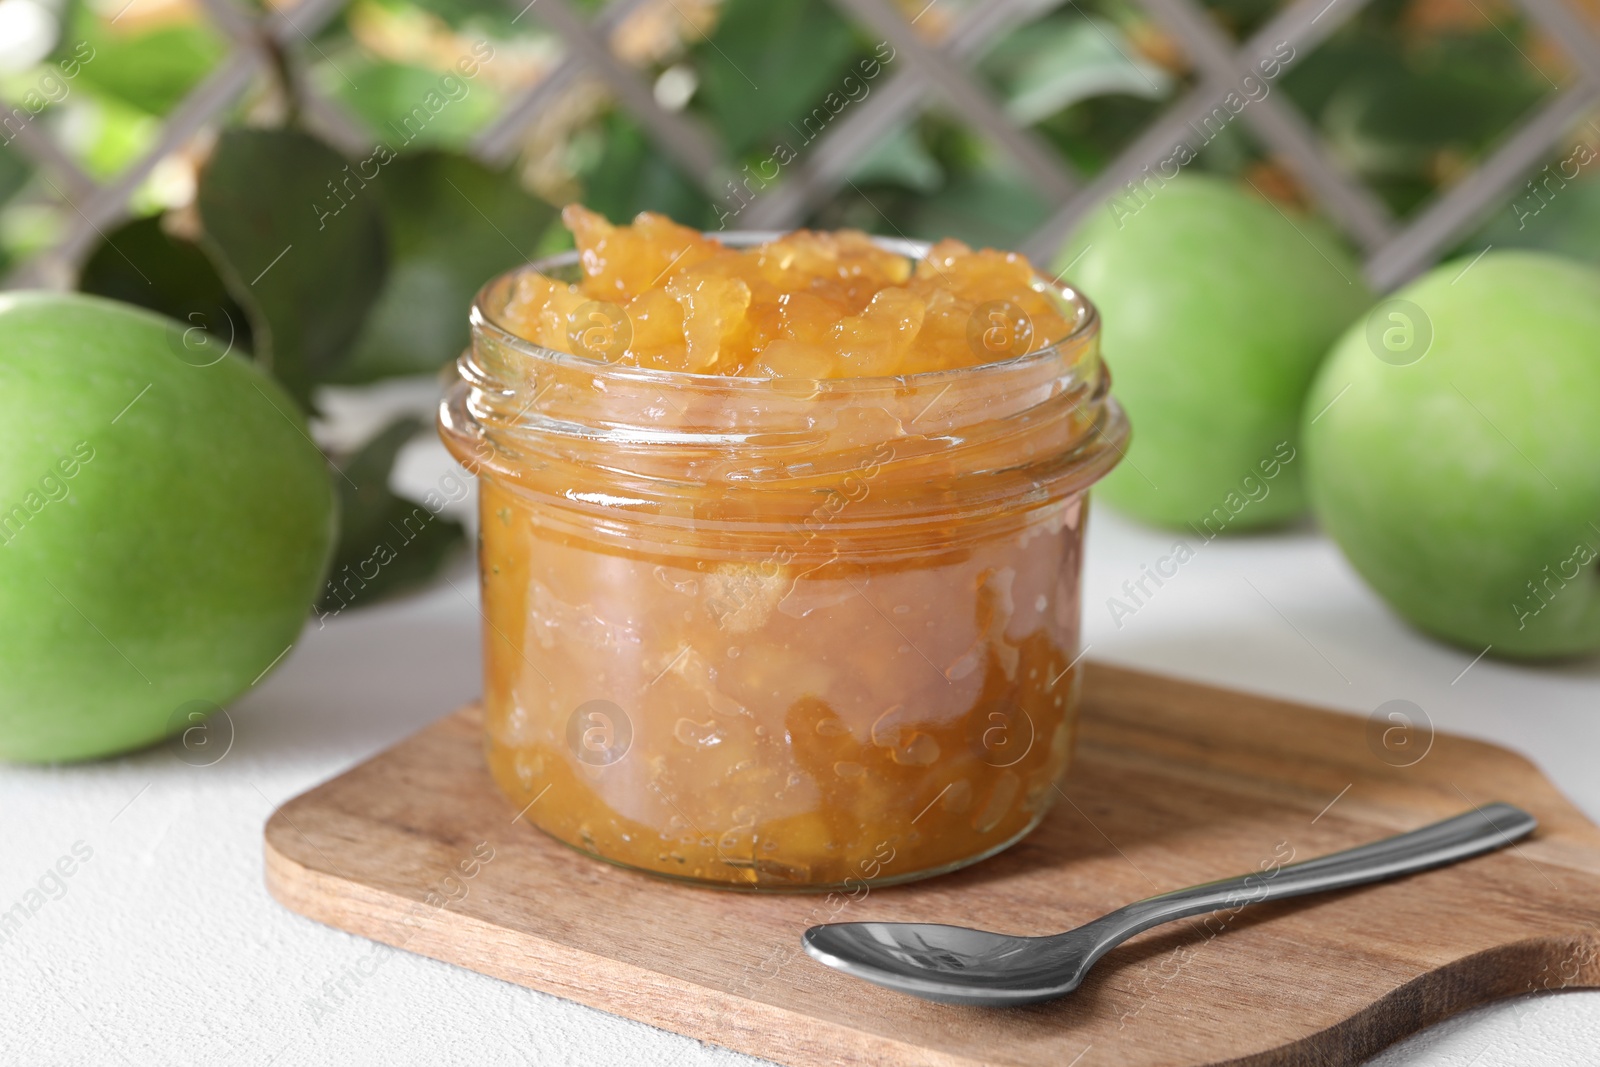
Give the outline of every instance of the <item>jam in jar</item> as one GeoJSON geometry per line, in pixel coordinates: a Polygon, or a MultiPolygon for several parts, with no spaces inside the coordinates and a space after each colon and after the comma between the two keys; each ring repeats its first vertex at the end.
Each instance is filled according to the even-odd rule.
{"type": "Polygon", "coordinates": [[[623,228],[569,208],[580,249],[493,280],[472,311],[473,342],[439,416],[446,445],[479,479],[487,758],[495,780],[527,821],[582,852],[631,868],[721,887],[787,890],[893,883],[947,871],[993,854],[1025,836],[1047,812],[1070,768],[1078,693],[1079,582],[1087,488],[1118,460],[1129,432],[1099,357],[1096,315],[1079,293],[1038,276],[1017,256],[843,234],[698,236],[653,216],[623,228]]]}

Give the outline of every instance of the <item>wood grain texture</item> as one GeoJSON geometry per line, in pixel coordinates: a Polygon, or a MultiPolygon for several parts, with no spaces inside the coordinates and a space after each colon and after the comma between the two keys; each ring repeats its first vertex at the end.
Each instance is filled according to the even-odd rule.
{"type": "Polygon", "coordinates": [[[693,888],[610,867],[576,854],[520,821],[484,770],[476,709],[468,707],[282,807],[265,826],[268,889],[286,906],[331,926],[785,1064],[1052,1065],[1347,1065],[1455,1012],[1492,999],[1552,989],[1600,985],[1600,834],[1526,759],[1489,744],[1439,734],[1414,766],[1391,767],[1360,718],[1101,665],[1089,666],[1078,754],[1058,805],[1035,833],[1008,852],[968,870],[922,883],[846,896],[745,894],[693,888]],[[811,962],[797,946],[804,927],[828,919],[945,921],[1028,935],[1064,930],[1135,898],[1256,869],[1276,859],[1303,859],[1418,826],[1492,800],[1507,800],[1537,815],[1541,828],[1521,845],[1410,879],[1155,928],[1111,952],[1075,994],[1050,1004],[1002,1011],[935,1005],[859,983],[811,962]]]}

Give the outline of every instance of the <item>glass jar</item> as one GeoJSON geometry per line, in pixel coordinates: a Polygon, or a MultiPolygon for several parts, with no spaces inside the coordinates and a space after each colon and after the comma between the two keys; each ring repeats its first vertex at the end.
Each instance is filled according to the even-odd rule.
{"type": "MultiPolygon", "coordinates": [[[[895,883],[952,870],[996,853],[1025,836],[1050,808],[1071,759],[1078,694],[1079,577],[1087,488],[1117,462],[1129,433],[1099,357],[1097,316],[1081,295],[1041,280],[1036,287],[1058,300],[1074,332],[1054,346],[986,365],[890,378],[755,379],[642,369],[539,347],[501,325],[517,272],[488,283],[472,309],[472,346],[440,411],[441,432],[452,453],[479,477],[487,761],[500,788],[532,824],[590,857],[710,886],[787,890],[895,883]]],[[[575,253],[524,268],[573,281],[575,253]]],[[[602,328],[627,329],[619,308],[608,305],[583,312],[602,328]]],[[[887,249],[920,258],[925,245],[883,240],[887,249]]],[[[989,324],[976,321],[973,343],[997,344],[989,324]]],[[[759,237],[722,235],[733,246],[759,237]]]]}

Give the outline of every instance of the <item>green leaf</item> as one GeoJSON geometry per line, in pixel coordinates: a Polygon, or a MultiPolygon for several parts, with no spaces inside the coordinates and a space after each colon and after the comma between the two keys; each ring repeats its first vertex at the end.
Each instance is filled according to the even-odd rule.
{"type": "Polygon", "coordinates": [[[28,160],[7,144],[0,144],[0,204],[4,204],[26,185],[33,172],[28,160]]]}
{"type": "Polygon", "coordinates": [[[400,449],[425,428],[421,419],[410,416],[394,421],[338,468],[342,476],[335,479],[341,514],[340,536],[327,583],[315,609],[322,616],[336,614],[351,606],[363,606],[414,588],[435,576],[456,546],[463,542],[463,526],[390,491],[387,481],[400,449]]]}
{"type": "Polygon", "coordinates": [[[200,177],[197,200],[207,247],[233,295],[249,315],[258,358],[308,407],[313,384],[327,379],[349,353],[383,285],[387,268],[386,238],[376,196],[366,189],[359,169],[378,157],[353,166],[323,143],[303,133],[286,130],[234,129],[224,132],[200,177]]]}
{"type": "Polygon", "coordinates": [[[1455,77],[1456,72],[1441,72],[1425,77],[1410,71],[1390,71],[1352,79],[1331,98],[1322,115],[1332,143],[1365,174],[1410,174],[1426,170],[1437,152],[1448,147],[1469,155],[1486,146],[1493,136],[1510,125],[1538,97],[1503,83],[1493,84],[1455,77]]]}
{"type": "Polygon", "coordinates": [[[1056,113],[1038,123],[1034,128],[1082,173],[1095,175],[1119,155],[1166,107],[1166,103],[1127,95],[1107,95],[1082,100],[1072,107],[1056,113]]]}
{"type": "Polygon", "coordinates": [[[390,237],[391,266],[386,285],[356,344],[352,358],[339,375],[341,381],[367,381],[384,376],[430,372],[459,355],[469,341],[468,314],[474,295],[491,277],[529,261],[555,213],[553,208],[523,191],[514,171],[496,172],[464,157],[432,152],[399,157],[384,168],[370,187],[383,207],[390,237]]]}
{"type": "Polygon", "coordinates": [[[999,45],[982,64],[1001,86],[1006,97],[1006,112],[1014,122],[1032,125],[1083,100],[1106,95],[1123,95],[1152,99],[1166,98],[1172,88],[1172,79],[1164,70],[1141,58],[1119,27],[1103,19],[1074,18],[1046,20],[1021,29],[999,45]]]}
{"type": "Polygon", "coordinates": [[[197,353],[200,346],[213,347],[218,359],[226,351],[248,352],[252,348],[249,318],[230,295],[221,277],[198,244],[167,233],[159,216],[134,220],[107,234],[85,263],[79,277],[80,290],[145,307],[183,322],[191,329],[184,338],[197,353]]]}
{"type": "Polygon", "coordinates": [[[880,140],[864,155],[850,176],[850,180],[860,185],[879,184],[898,185],[920,193],[929,193],[939,188],[944,180],[944,170],[911,127],[902,127],[894,133],[880,140]]]}
{"type": "Polygon", "coordinates": [[[1584,165],[1585,154],[1567,153],[1547,169],[1531,175],[1532,189],[1526,184],[1515,189],[1507,204],[1489,219],[1475,235],[1462,244],[1459,254],[1475,254],[1483,247],[1535,249],[1564,255],[1594,263],[1600,263],[1600,179],[1581,174],[1579,167],[1600,167],[1600,163],[1591,161],[1584,165]],[[1580,174],[1579,181],[1567,181],[1563,174],[1580,174]]]}
{"type": "MultiPolygon", "coordinates": [[[[843,79],[854,71],[854,60],[861,51],[851,27],[827,0],[727,0],[709,42],[695,50],[701,88],[700,99],[731,152],[739,156],[757,147],[769,149],[768,137],[792,142],[798,136],[787,124],[801,120],[833,93],[847,98],[849,88],[843,79]]],[[[857,71],[856,84],[867,84],[857,71]]]]}
{"type": "Polygon", "coordinates": [[[629,222],[639,211],[648,210],[664,213],[684,225],[711,230],[717,226],[717,211],[705,194],[654,147],[642,130],[623,114],[612,111],[600,126],[601,140],[593,162],[582,170],[585,204],[617,223],[629,222]]]}
{"type": "Polygon", "coordinates": [[[330,64],[318,72],[321,88],[369,123],[379,141],[400,152],[434,147],[464,149],[473,135],[496,117],[502,102],[485,77],[464,78],[454,71],[444,72],[395,63],[363,61],[354,57],[343,57],[335,68],[330,64]]]}
{"type": "Polygon", "coordinates": [[[994,166],[987,167],[953,175],[946,185],[933,195],[922,199],[915,209],[911,234],[931,239],[954,237],[976,247],[1014,247],[1021,243],[1048,217],[1049,207],[1024,179],[994,166]]]}
{"type": "Polygon", "coordinates": [[[87,43],[90,58],[81,62],[79,77],[104,95],[156,116],[168,114],[222,59],[228,50],[224,38],[203,22],[164,26],[132,35],[107,26],[102,18],[80,7],[71,39],[87,43]]]}
{"type": "MultiPolygon", "coordinates": [[[[1367,181],[1397,213],[1408,213],[1429,196],[1439,184],[1439,164],[1452,162],[1458,167],[1480,157],[1551,89],[1510,38],[1494,28],[1473,34],[1440,35],[1408,47],[1393,30],[1365,24],[1354,26],[1304,57],[1283,77],[1283,88],[1301,108],[1318,117],[1328,143],[1342,163],[1367,181]]],[[[1378,17],[1381,12],[1370,10],[1361,17],[1378,17]]]]}

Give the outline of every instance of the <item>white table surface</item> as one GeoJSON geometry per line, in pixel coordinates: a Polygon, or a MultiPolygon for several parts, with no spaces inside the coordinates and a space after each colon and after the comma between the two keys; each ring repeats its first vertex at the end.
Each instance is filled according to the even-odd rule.
{"type": "MultiPolygon", "coordinates": [[[[17,935],[0,944],[0,1064],[353,1064],[726,1065],[759,1061],[418,956],[388,951],[288,912],[263,887],[261,829],[274,806],[389,745],[479,693],[478,618],[471,565],[464,559],[443,584],[415,597],[313,626],[280,669],[230,709],[236,737],[227,757],[212,766],[188,766],[161,748],[103,763],[59,768],[0,767],[0,912],[12,906],[76,844],[93,851],[17,935]]],[[[1132,617],[1114,626],[1105,601],[1172,546],[1172,535],[1141,528],[1101,509],[1089,524],[1084,632],[1093,658],[1368,714],[1384,701],[1402,697],[1423,706],[1437,728],[1489,739],[1529,754],[1591,818],[1600,818],[1600,659],[1542,668],[1506,665],[1434,644],[1405,628],[1362,586],[1332,544],[1310,529],[1211,542],[1132,617]]],[[[1573,991],[1497,1004],[1460,1017],[1389,1050],[1372,1062],[1383,1067],[1562,1067],[1600,1064],[1600,992],[1573,991]]],[[[1094,1048],[1079,1067],[1114,1066],[1116,1048],[1094,1048]]],[[[408,481],[428,484],[429,450],[423,447],[408,481]]]]}

